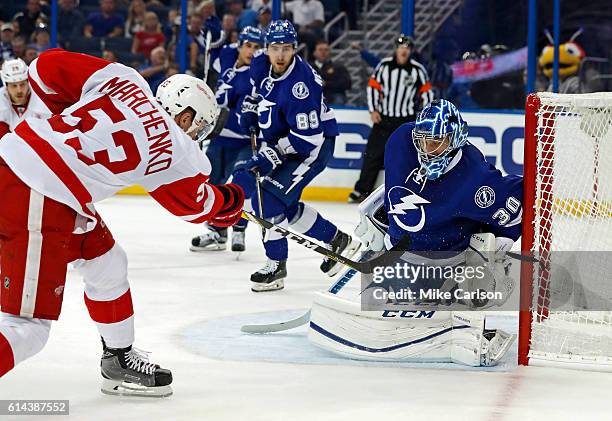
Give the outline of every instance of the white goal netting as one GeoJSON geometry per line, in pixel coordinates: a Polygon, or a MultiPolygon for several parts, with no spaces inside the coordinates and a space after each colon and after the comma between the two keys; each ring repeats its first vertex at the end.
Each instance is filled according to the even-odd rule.
{"type": "Polygon", "coordinates": [[[529,364],[547,364],[612,369],[612,93],[569,95],[539,93],[540,105],[536,113],[535,215],[533,221],[523,221],[533,226],[533,253],[546,264],[535,267],[532,274],[532,317],[529,341],[529,364]]]}

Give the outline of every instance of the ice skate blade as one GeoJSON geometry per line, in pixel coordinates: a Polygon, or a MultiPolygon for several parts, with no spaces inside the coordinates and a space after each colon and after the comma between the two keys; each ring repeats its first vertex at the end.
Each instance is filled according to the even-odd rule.
{"type": "Polygon", "coordinates": [[[222,245],[212,245],[204,247],[194,246],[190,246],[189,250],[193,252],[200,252],[219,251],[223,251],[227,248],[225,244],[220,244],[222,245]]]}
{"type": "Polygon", "coordinates": [[[108,395],[127,397],[144,397],[161,398],[171,396],[173,391],[170,385],[165,386],[151,387],[142,386],[134,383],[125,382],[108,379],[103,379],[101,388],[101,392],[108,395]]]}
{"type": "Polygon", "coordinates": [[[267,284],[258,283],[254,282],[251,282],[251,291],[256,292],[265,292],[281,290],[284,288],[284,284],[283,279],[279,279],[267,284]]]}

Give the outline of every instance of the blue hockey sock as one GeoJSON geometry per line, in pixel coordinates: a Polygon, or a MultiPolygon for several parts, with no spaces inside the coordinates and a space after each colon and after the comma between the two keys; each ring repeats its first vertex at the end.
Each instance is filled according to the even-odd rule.
{"type": "Polygon", "coordinates": [[[290,226],[293,230],[312,238],[316,239],[325,243],[330,243],[338,230],[336,226],[324,218],[313,208],[300,201],[296,206],[293,206],[287,210],[287,215],[290,221],[290,226]]]}

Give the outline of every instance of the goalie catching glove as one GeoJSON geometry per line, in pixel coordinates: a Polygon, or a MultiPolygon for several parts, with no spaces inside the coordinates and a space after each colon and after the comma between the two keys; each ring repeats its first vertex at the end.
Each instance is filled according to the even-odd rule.
{"type": "Polygon", "coordinates": [[[220,191],[223,196],[223,203],[222,207],[209,221],[210,225],[218,227],[227,227],[235,225],[241,218],[244,201],[244,192],[241,187],[236,184],[230,183],[229,184],[214,186],[220,191]]]}

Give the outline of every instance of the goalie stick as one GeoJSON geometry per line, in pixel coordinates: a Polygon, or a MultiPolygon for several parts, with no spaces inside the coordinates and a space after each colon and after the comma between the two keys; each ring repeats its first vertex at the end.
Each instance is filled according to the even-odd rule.
{"type": "Polygon", "coordinates": [[[381,255],[375,258],[361,262],[349,259],[322,246],[317,243],[259,217],[244,210],[242,214],[244,218],[257,224],[268,230],[273,231],[288,239],[298,243],[330,259],[354,269],[365,274],[371,274],[375,267],[379,267],[388,264],[392,252],[401,251],[405,251],[408,247],[410,243],[410,236],[403,237],[394,247],[381,255]]]}

